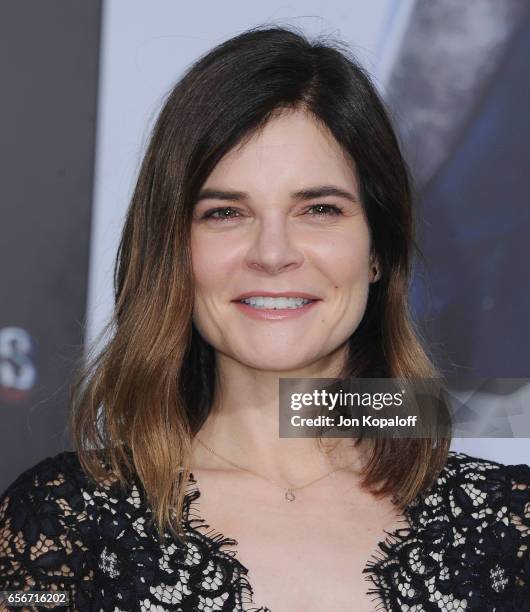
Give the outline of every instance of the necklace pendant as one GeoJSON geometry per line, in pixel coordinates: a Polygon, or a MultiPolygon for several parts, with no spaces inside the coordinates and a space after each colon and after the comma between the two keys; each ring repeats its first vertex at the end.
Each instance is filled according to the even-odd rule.
{"type": "Polygon", "coordinates": [[[285,499],[290,502],[294,501],[295,499],[295,495],[293,490],[288,488],[285,494],[285,499]]]}

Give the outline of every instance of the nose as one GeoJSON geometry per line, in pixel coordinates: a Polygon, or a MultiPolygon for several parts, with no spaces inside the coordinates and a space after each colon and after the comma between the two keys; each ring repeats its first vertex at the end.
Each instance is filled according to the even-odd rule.
{"type": "Polygon", "coordinates": [[[251,239],[251,243],[246,254],[245,263],[254,270],[258,269],[269,274],[277,274],[284,271],[298,268],[302,263],[304,258],[302,252],[296,245],[290,232],[287,219],[280,214],[261,218],[251,239]]]}

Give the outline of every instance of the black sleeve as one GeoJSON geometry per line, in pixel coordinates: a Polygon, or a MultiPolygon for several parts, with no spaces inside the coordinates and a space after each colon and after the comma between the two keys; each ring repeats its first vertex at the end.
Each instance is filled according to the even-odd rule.
{"type": "MultiPolygon", "coordinates": [[[[67,591],[72,602],[76,592],[76,585],[83,581],[89,581],[91,576],[88,549],[83,534],[87,534],[88,519],[85,509],[85,501],[77,479],[72,475],[68,459],[68,453],[62,453],[57,456],[45,459],[22,474],[0,495],[0,591],[67,591]]],[[[48,609],[37,605],[14,609],[18,611],[48,609]]]]}
{"type": "Polygon", "coordinates": [[[521,533],[515,561],[515,582],[521,604],[530,605],[530,466],[522,464],[506,466],[511,486],[511,492],[508,503],[508,512],[510,523],[521,533]]]}

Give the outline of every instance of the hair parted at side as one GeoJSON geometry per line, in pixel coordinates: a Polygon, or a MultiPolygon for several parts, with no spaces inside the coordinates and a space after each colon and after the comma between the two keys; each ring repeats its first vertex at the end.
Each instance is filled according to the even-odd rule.
{"type": "MultiPolygon", "coordinates": [[[[355,164],[361,197],[381,271],[381,280],[371,285],[365,315],[349,341],[349,356],[343,376],[428,378],[439,376],[412,323],[408,305],[409,278],[415,245],[411,190],[407,169],[385,108],[369,78],[343,43],[321,37],[312,41],[293,28],[261,26],[244,32],[213,48],[192,65],[169,93],[152,131],[123,228],[114,271],[115,306],[113,316],[94,345],[111,329],[113,333],[102,349],[81,360],[71,390],[70,432],[85,471],[98,482],[106,479],[108,466],[124,486],[133,475],[143,486],[159,535],[167,528],[179,538],[184,538],[180,522],[190,470],[191,441],[209,415],[216,383],[215,352],[199,335],[192,322],[194,291],[190,249],[191,215],[201,186],[223,156],[255,134],[278,112],[305,110],[329,130],[355,164]]],[[[364,487],[398,498],[403,508],[431,485],[447,459],[450,439],[374,439],[364,477],[364,487]]]]}

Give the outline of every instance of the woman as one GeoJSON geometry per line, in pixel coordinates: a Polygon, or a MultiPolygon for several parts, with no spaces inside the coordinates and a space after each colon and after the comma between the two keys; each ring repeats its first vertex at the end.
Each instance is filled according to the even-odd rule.
{"type": "Polygon", "coordinates": [[[411,196],[406,168],[386,112],[367,76],[346,51],[281,28],[255,29],[224,42],[199,60],[174,87],[156,123],[126,219],[116,266],[114,333],[106,348],[90,362],[73,387],[71,427],[77,450],[43,460],[12,483],[0,500],[0,590],[67,590],[74,610],[255,610],[263,611],[482,610],[527,610],[530,599],[529,571],[530,467],[504,465],[448,451],[449,439],[437,436],[426,439],[328,440],[278,437],[278,382],[280,378],[427,377],[438,375],[408,319],[407,290],[413,243],[411,196]]]}

